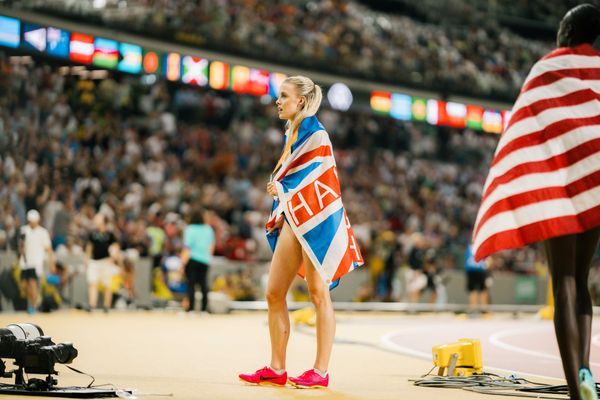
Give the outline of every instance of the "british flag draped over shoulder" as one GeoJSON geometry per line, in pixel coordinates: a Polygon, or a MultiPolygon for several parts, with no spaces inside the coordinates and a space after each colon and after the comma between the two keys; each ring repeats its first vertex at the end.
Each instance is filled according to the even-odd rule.
{"type": "MultiPolygon", "coordinates": [[[[303,248],[324,281],[331,288],[335,287],[340,277],[363,264],[363,260],[352,229],[343,206],[339,181],[331,143],[328,134],[315,116],[310,116],[302,121],[298,130],[297,141],[291,145],[291,155],[274,174],[273,179],[277,192],[277,198],[273,201],[272,211],[266,226],[267,230],[271,229],[283,212],[286,219],[303,248]]],[[[266,235],[274,252],[276,246],[279,230],[266,235]]],[[[304,266],[299,269],[299,276],[304,277],[304,266]]]]}
{"type": "Polygon", "coordinates": [[[516,248],[553,237],[583,232],[600,224],[600,53],[591,46],[585,44],[572,48],[559,48],[550,53],[535,64],[528,76],[513,109],[511,117],[500,140],[486,181],[473,235],[473,244],[476,261],[501,250],[516,248]]]}

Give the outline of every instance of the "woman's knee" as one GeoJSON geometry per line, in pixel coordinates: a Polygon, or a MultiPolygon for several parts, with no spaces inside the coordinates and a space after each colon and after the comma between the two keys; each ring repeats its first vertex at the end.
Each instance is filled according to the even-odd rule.
{"type": "Polygon", "coordinates": [[[265,294],[266,300],[269,305],[274,305],[282,303],[285,303],[286,299],[286,295],[287,293],[278,289],[267,289],[266,293],[265,294]]]}
{"type": "Polygon", "coordinates": [[[567,301],[574,301],[577,297],[577,286],[574,278],[564,278],[553,282],[553,294],[555,298],[556,303],[559,303],[567,301]]]}
{"type": "Polygon", "coordinates": [[[316,308],[318,308],[327,303],[329,299],[329,291],[324,287],[319,287],[317,288],[309,288],[309,294],[311,302],[313,303],[316,308]]]}

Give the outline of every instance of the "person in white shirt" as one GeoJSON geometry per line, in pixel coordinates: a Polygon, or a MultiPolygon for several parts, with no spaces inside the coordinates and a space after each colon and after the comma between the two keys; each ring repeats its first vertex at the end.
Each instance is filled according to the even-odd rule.
{"type": "Polygon", "coordinates": [[[40,220],[40,213],[36,210],[28,210],[27,217],[28,224],[21,228],[20,237],[20,255],[21,277],[22,282],[25,286],[28,302],[28,312],[32,314],[35,313],[38,301],[39,280],[43,275],[43,268],[46,255],[48,260],[51,273],[55,273],[56,267],[49,232],[39,224],[40,220]]]}

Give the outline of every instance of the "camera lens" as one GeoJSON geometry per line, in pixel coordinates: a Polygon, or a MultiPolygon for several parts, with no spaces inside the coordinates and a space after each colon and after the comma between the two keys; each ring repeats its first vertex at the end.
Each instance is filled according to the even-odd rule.
{"type": "Polygon", "coordinates": [[[38,326],[34,324],[25,323],[23,324],[11,324],[6,327],[13,335],[16,339],[21,340],[30,340],[44,335],[42,329],[38,326]]]}
{"type": "Polygon", "coordinates": [[[59,343],[54,345],[42,347],[40,350],[50,351],[54,356],[55,361],[59,363],[66,364],[71,363],[75,357],[76,358],[78,354],[77,350],[73,347],[72,343],[59,343]]]}

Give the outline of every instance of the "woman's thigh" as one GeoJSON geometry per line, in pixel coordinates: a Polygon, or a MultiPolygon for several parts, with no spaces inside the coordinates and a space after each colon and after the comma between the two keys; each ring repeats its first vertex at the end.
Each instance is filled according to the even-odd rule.
{"type": "Polygon", "coordinates": [[[271,263],[267,288],[267,294],[286,294],[293,280],[299,269],[302,259],[302,248],[288,223],[284,221],[277,243],[271,263]]]}

